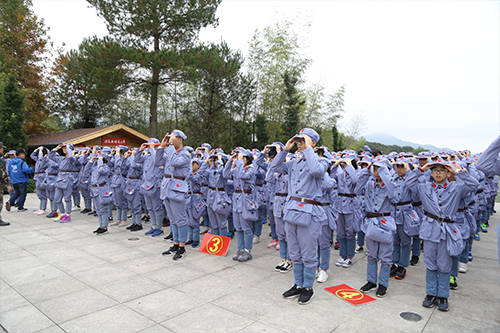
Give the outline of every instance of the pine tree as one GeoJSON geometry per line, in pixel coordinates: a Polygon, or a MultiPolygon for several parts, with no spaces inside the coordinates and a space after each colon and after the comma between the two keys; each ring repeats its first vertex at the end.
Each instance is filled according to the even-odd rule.
{"type": "Polygon", "coordinates": [[[270,144],[269,139],[268,122],[266,116],[262,114],[258,114],[255,119],[255,126],[256,130],[255,132],[257,139],[256,144],[256,148],[261,149],[263,149],[265,145],[270,144]]]}
{"type": "Polygon", "coordinates": [[[302,97],[297,90],[298,77],[286,71],[283,75],[284,84],[285,100],[285,118],[281,126],[281,132],[282,142],[286,142],[292,137],[299,132],[300,117],[299,116],[301,109],[305,106],[305,101],[302,97]]]}
{"type": "Polygon", "coordinates": [[[24,116],[24,110],[23,106],[24,100],[24,96],[20,90],[14,76],[9,75],[8,80],[4,86],[2,91],[0,91],[0,132],[1,140],[8,149],[15,149],[21,147],[25,147],[28,141],[27,137],[23,130],[24,116]]]}

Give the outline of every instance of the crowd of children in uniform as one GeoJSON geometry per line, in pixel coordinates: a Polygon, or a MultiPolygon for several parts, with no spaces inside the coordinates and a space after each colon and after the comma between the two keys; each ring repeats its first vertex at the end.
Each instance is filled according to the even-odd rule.
{"type": "Polygon", "coordinates": [[[279,250],[280,261],[274,269],[280,273],[294,271],[294,285],[282,295],[286,298],[298,297],[299,304],[308,304],[314,296],[313,283],[327,281],[332,245],[339,250],[340,258],[335,262],[336,266],[349,268],[356,253],[367,249],[367,283],[359,289],[365,293],[375,290],[378,297],[386,296],[390,277],[402,280],[407,276],[409,265],[418,265],[421,248],[425,251],[424,260],[426,267],[426,295],[422,306],[449,310],[449,290],[458,288],[457,275],[468,271],[467,262],[472,260],[473,241],[480,240],[480,232],[486,232],[498,187],[493,164],[498,155],[488,159],[491,171],[482,172],[475,166],[481,154],[473,155],[468,151],[405,153],[372,152],[366,145],[363,152],[348,150],[333,153],[326,146],[316,147],[320,137],[314,130],[306,128],[285,143],[274,142],[261,151],[238,147],[229,154],[206,143],[195,149],[182,145],[187,136],[180,130],[171,131],[161,140],[152,138],[138,148],[118,147],[75,148],[70,144],[62,144],[50,151],[43,147],[37,148],[30,156],[36,162],[35,177],[40,206],[36,213],[66,224],[71,221],[72,204],[80,206],[80,193],[84,200],[84,208],[80,213],[96,214],[99,219],[99,227],[93,232],[98,235],[107,234],[109,226],[125,227],[132,232],[143,230],[142,222],[149,219],[152,228],[144,233],[153,237],[163,235],[163,228],[170,225],[170,234],[164,238],[174,243],[164,254],[180,261],[186,254],[186,246],[198,247],[200,240],[200,231],[237,238],[237,251],[232,258],[240,262],[252,260],[252,246],[260,242],[263,223],[270,223],[272,241],[266,247],[279,250]],[[113,204],[117,212],[116,221],[112,215],[113,204]],[[127,225],[127,218],[131,218],[133,224],[127,225]],[[291,153],[295,145],[298,152],[291,153]]]}

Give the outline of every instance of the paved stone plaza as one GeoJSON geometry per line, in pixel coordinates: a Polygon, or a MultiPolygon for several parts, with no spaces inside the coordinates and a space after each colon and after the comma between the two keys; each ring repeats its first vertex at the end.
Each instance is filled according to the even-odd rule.
{"type": "Polygon", "coordinates": [[[154,238],[144,235],[151,225],[146,223],[144,231],[132,233],[123,228],[111,227],[108,235],[96,236],[91,233],[98,227],[98,219],[73,211],[72,222],[64,224],[31,214],[38,204],[36,194],[29,194],[26,205],[28,212],[18,213],[16,207],[9,213],[4,210],[2,217],[12,225],[0,228],[0,323],[8,333],[49,332],[104,332],[108,333],[151,332],[396,332],[500,332],[500,276],[495,229],[500,220],[500,205],[490,221],[489,233],[481,234],[482,240],[474,243],[474,260],[469,263],[469,272],[458,276],[459,290],[451,291],[449,312],[445,313],[420,306],[425,295],[425,267],[422,260],[417,267],[409,266],[407,279],[400,281],[391,279],[386,298],[355,307],[323,289],[344,283],[357,289],[365,283],[367,261],[365,252],[356,255],[353,266],[349,269],[334,267],[339,252],[332,249],[330,277],[325,284],[314,283],[315,297],[309,305],[299,305],[296,299],[286,300],[280,294],[293,285],[293,272],[282,274],[274,271],[274,266],[280,261],[277,249],[267,249],[269,227],[264,225],[262,240],[252,251],[254,259],[246,263],[235,262],[231,258],[236,248],[236,239],[231,244],[228,254],[225,258],[202,253],[188,246],[188,255],[178,263],[160,254],[171,246],[160,237],[154,238]],[[415,322],[403,320],[398,314],[406,310],[422,315],[422,320],[415,322]],[[130,237],[139,237],[131,242],[130,237]]]}

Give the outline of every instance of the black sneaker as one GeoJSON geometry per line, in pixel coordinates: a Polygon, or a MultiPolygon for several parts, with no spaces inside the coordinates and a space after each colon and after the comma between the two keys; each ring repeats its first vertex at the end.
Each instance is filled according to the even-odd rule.
{"type": "Polygon", "coordinates": [[[85,214],[90,212],[91,210],[88,208],[86,208],[81,211],[80,212],[81,214],[85,214]]]}
{"type": "Polygon", "coordinates": [[[422,306],[427,307],[425,308],[430,308],[434,307],[434,306],[437,302],[437,298],[436,296],[426,295],[426,296],[422,304],[422,306]]]}
{"type": "Polygon", "coordinates": [[[162,255],[166,256],[170,255],[174,255],[177,251],[179,248],[179,246],[177,245],[173,245],[170,249],[162,253],[162,255]]]}
{"type": "Polygon", "coordinates": [[[387,287],[383,286],[384,285],[379,285],[377,290],[376,292],[376,296],[381,298],[385,296],[387,291],[387,287]]]}
{"type": "Polygon", "coordinates": [[[162,224],[163,227],[169,227],[170,225],[170,220],[168,218],[164,218],[166,219],[163,219],[162,224]]]}
{"type": "Polygon", "coordinates": [[[145,214],[141,219],[143,221],[145,221],[147,217],[145,214]]]}
{"type": "Polygon", "coordinates": [[[443,298],[439,297],[437,298],[437,302],[438,310],[441,311],[449,311],[449,305],[448,300],[447,298],[443,298]]]}
{"type": "Polygon", "coordinates": [[[292,271],[293,269],[293,264],[290,262],[285,261],[285,264],[280,268],[280,272],[282,273],[286,273],[292,271]]]}
{"type": "Polygon", "coordinates": [[[134,231],[136,231],[143,230],[143,229],[142,225],[135,224],[131,226],[133,227],[130,229],[129,230],[133,232],[134,231]]]}
{"type": "Polygon", "coordinates": [[[96,235],[102,235],[108,233],[108,229],[106,228],[98,228],[100,229],[96,230],[96,235]]]}
{"type": "Polygon", "coordinates": [[[395,279],[401,280],[405,279],[407,272],[405,268],[400,266],[399,266],[396,271],[395,274],[395,279]]]}
{"type": "Polygon", "coordinates": [[[417,266],[419,263],[419,256],[413,255],[410,262],[410,265],[415,266],[417,266]]]}
{"type": "Polygon", "coordinates": [[[29,210],[26,208],[22,208],[17,210],[19,211],[17,212],[24,212],[29,210]]]}
{"type": "Polygon", "coordinates": [[[303,288],[298,300],[298,303],[302,305],[305,305],[311,302],[311,301],[314,296],[314,292],[312,288],[303,288]]]}
{"type": "Polygon", "coordinates": [[[89,216],[94,215],[97,213],[94,211],[90,211],[88,214],[89,216]]]}
{"type": "Polygon", "coordinates": [[[173,234],[171,233],[165,237],[164,238],[165,241],[168,241],[173,242],[173,234]]]}
{"type": "Polygon", "coordinates": [[[146,222],[150,222],[150,217],[148,216],[144,216],[144,217],[143,221],[146,222]]]}
{"type": "Polygon", "coordinates": [[[133,227],[137,224],[131,224],[131,225],[126,227],[127,230],[131,230],[133,228],[135,228],[133,227]]]}
{"type": "Polygon", "coordinates": [[[8,222],[6,222],[2,220],[0,220],[0,226],[8,226],[11,224],[8,222]]]}
{"type": "Polygon", "coordinates": [[[302,294],[301,293],[303,288],[301,288],[294,284],[294,286],[282,294],[282,297],[285,298],[289,299],[297,297],[302,294]]]}
{"type": "Polygon", "coordinates": [[[367,293],[376,289],[377,287],[377,285],[373,283],[368,281],[365,285],[360,288],[360,292],[361,291],[366,294],[367,293]]]}
{"type": "Polygon", "coordinates": [[[339,242],[335,242],[334,249],[335,250],[339,250],[340,247],[339,242]]]}
{"type": "Polygon", "coordinates": [[[103,228],[100,227],[92,232],[95,234],[97,234],[97,232],[98,232],[103,228]]]}
{"type": "Polygon", "coordinates": [[[393,263],[390,270],[390,274],[389,277],[395,277],[397,269],[398,269],[398,266],[394,264],[393,263]]]}
{"type": "Polygon", "coordinates": [[[185,249],[185,247],[179,247],[174,256],[173,255],[173,260],[179,260],[183,259],[186,255],[187,253],[185,249]]]}

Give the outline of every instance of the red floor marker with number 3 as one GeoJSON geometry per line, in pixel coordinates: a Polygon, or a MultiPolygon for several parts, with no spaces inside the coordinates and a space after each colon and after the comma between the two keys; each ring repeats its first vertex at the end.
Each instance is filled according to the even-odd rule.
{"type": "Polygon", "coordinates": [[[210,254],[224,257],[226,256],[231,238],[222,236],[209,234],[205,234],[199,250],[199,252],[202,252],[210,254]]]}

